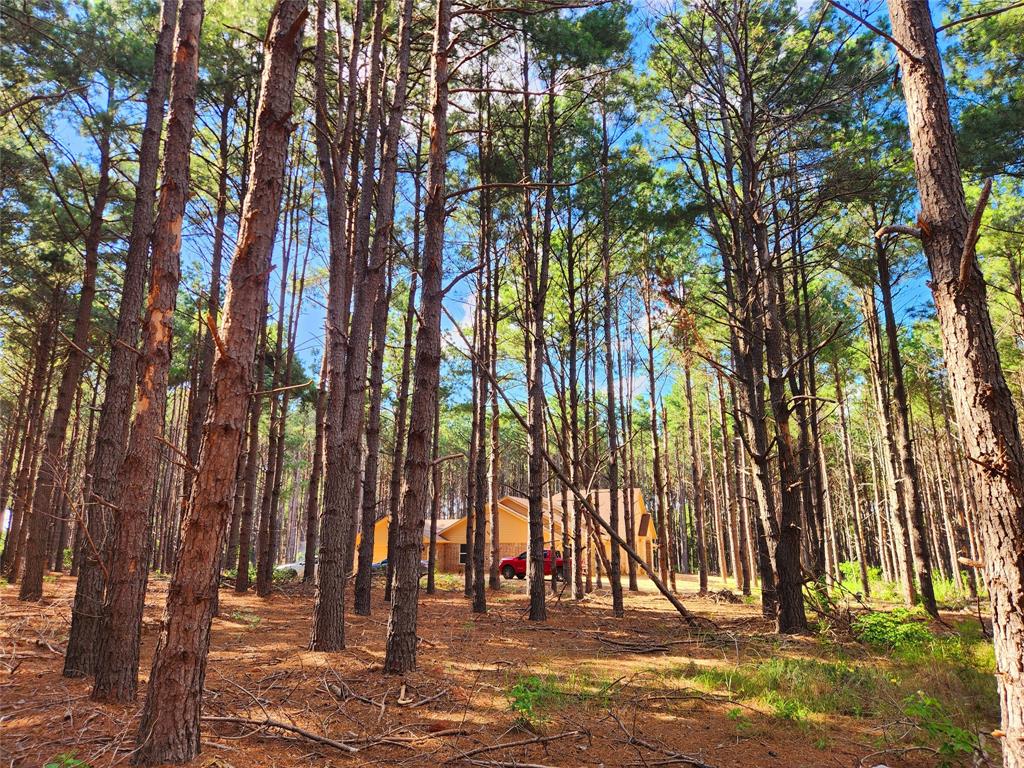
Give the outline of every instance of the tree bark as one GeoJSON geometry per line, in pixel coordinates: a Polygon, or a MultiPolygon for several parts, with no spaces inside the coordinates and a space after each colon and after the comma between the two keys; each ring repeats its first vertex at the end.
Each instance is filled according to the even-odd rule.
{"type": "Polygon", "coordinates": [[[189,192],[190,149],[193,136],[199,60],[199,44],[204,12],[204,0],[182,0],[177,24],[161,188],[153,234],[149,292],[144,316],[143,337],[135,407],[125,459],[118,477],[118,498],[100,643],[102,647],[92,696],[95,700],[125,703],[135,700],[142,621],[150,550],[149,517],[155,487],[162,439],[172,347],[173,319],[180,276],[182,225],[189,192]]]}
{"type": "Polygon", "coordinates": [[[213,376],[213,396],[204,429],[197,475],[182,526],[180,549],[170,587],[139,730],[134,762],[145,765],[187,761],[199,754],[201,704],[210,634],[212,587],[230,510],[236,460],[244,430],[246,407],[253,387],[252,372],[260,314],[266,292],[270,259],[281,200],[298,63],[302,47],[302,29],[308,12],[306,0],[280,0],[273,12],[268,31],[249,182],[230,275],[213,376]]]}
{"type": "Polygon", "coordinates": [[[1024,559],[1019,555],[1024,542],[1024,457],[1017,415],[1002,371],[988,309],[985,283],[974,259],[974,243],[969,241],[970,219],[965,202],[939,50],[928,4],[908,0],[888,0],[893,36],[906,49],[898,52],[920,199],[924,250],[932,276],[931,287],[939,321],[957,420],[961,425],[979,505],[979,528],[993,617],[993,629],[1002,717],[1004,767],[1024,767],[1024,614],[1024,559]]]}
{"type": "Polygon", "coordinates": [[[56,395],[55,406],[45,438],[30,515],[27,524],[28,536],[25,548],[25,566],[19,593],[19,601],[39,601],[42,596],[43,576],[46,564],[46,547],[53,518],[57,516],[64,489],[57,487],[58,473],[74,398],[88,358],[88,342],[95,296],[100,244],[103,236],[104,213],[110,188],[111,144],[114,117],[113,112],[114,83],[108,80],[107,89],[106,113],[100,119],[98,180],[89,215],[89,225],[84,234],[84,266],[73,332],[56,395]]]}
{"type": "Polygon", "coordinates": [[[408,446],[405,462],[405,487],[399,515],[395,549],[395,579],[391,613],[386,640],[384,671],[402,675],[416,667],[419,574],[424,520],[429,504],[429,476],[432,448],[432,430],[437,404],[441,347],[442,260],[444,247],[447,153],[448,70],[452,13],[451,0],[437,0],[432,54],[430,99],[431,121],[421,300],[416,345],[408,446]]]}
{"type": "Polygon", "coordinates": [[[887,253],[883,243],[875,238],[875,251],[885,324],[895,404],[893,418],[896,436],[897,459],[900,472],[899,482],[907,517],[908,539],[918,586],[924,609],[934,617],[938,617],[931,572],[931,554],[927,543],[922,493],[914,454],[910,420],[910,409],[904,381],[903,367],[892,297],[891,278],[887,253]]]}
{"type": "MultiPolygon", "coordinates": [[[[355,4],[347,78],[348,90],[343,129],[335,147],[319,151],[323,177],[333,179],[327,191],[330,255],[326,339],[328,350],[328,377],[324,440],[324,485],[317,571],[317,586],[310,646],[311,650],[332,651],[344,649],[345,550],[348,543],[343,510],[347,479],[340,474],[346,448],[342,441],[344,428],[347,317],[351,298],[351,270],[348,195],[350,185],[346,176],[354,139],[354,128],[357,110],[357,66],[361,45],[364,5],[355,4]]],[[[317,21],[317,60],[315,82],[319,141],[327,140],[326,113],[322,60],[324,41],[323,12],[319,10],[317,21]]]]}
{"type": "MultiPolygon", "coordinates": [[[[144,293],[149,242],[152,230],[161,133],[171,69],[171,54],[179,0],[163,0],[160,25],[155,45],[153,77],[146,98],[146,114],[138,156],[139,163],[131,228],[122,279],[122,292],[115,335],[112,341],[103,403],[96,432],[96,445],[91,463],[91,495],[86,497],[85,526],[92,541],[103,542],[116,492],[115,482],[126,450],[135,376],[139,315],[144,293]]],[[[100,648],[98,641],[104,597],[104,576],[98,553],[86,548],[78,571],[70,634],[65,655],[64,675],[70,677],[93,673],[100,648]]]]}

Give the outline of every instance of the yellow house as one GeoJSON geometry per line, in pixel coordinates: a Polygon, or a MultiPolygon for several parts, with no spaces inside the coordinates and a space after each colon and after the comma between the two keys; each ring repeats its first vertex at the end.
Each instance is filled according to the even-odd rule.
{"type": "MultiPolygon", "coordinates": [[[[501,558],[517,556],[526,550],[529,536],[529,508],[527,499],[515,496],[505,496],[498,500],[499,553],[501,558]]],[[[651,565],[657,537],[640,488],[619,490],[618,534],[628,542],[626,522],[627,504],[632,503],[634,540],[637,553],[651,565]]],[[[437,537],[437,571],[460,572],[464,565],[467,551],[466,532],[467,519],[463,517],[450,523],[437,537]]],[[[562,494],[543,499],[544,513],[544,543],[550,546],[553,523],[556,550],[562,547],[562,494]]],[[[608,489],[591,491],[589,498],[603,520],[609,520],[611,495],[608,489]]],[[[611,539],[600,526],[590,526],[585,516],[583,523],[584,536],[592,543],[596,537],[610,559],[611,539]]],[[[570,517],[570,547],[572,534],[571,516],[575,498],[570,492],[566,499],[570,517]]],[[[491,557],[489,504],[487,511],[487,558],[491,557]]],[[[627,555],[621,552],[621,568],[624,573],[629,568],[627,555]]],[[[596,568],[597,557],[591,546],[589,557],[591,569],[596,568]]]]}
{"type": "MultiPolygon", "coordinates": [[[[638,555],[653,567],[657,536],[651,516],[647,510],[641,488],[619,489],[617,496],[618,505],[617,516],[618,523],[617,532],[622,539],[629,542],[627,522],[627,513],[628,505],[632,504],[633,530],[633,545],[638,555]]],[[[600,489],[589,492],[588,498],[597,511],[600,518],[606,522],[610,521],[611,505],[611,492],[607,489],[600,489]]],[[[605,530],[597,525],[589,525],[586,515],[583,520],[584,539],[591,535],[600,542],[606,558],[610,559],[612,540],[605,530]]],[[[562,494],[558,494],[551,498],[552,505],[560,517],[562,506],[562,494]]],[[[620,549],[620,570],[624,573],[628,571],[628,555],[620,549]]],[[[570,491],[566,495],[566,502],[571,516],[576,497],[570,491]]],[[[591,568],[595,568],[597,556],[591,545],[589,559],[591,568]]]]}
{"type": "MultiPolygon", "coordinates": [[[[387,543],[390,521],[390,516],[385,515],[377,520],[374,527],[373,554],[372,563],[379,563],[387,557],[387,543]]],[[[423,560],[428,560],[429,538],[429,519],[425,526],[421,556],[423,560]]],[[[438,542],[442,542],[441,532],[454,522],[450,520],[441,520],[438,524],[438,542]]],[[[361,533],[357,533],[356,540],[357,551],[361,538],[361,533]]]]}
{"type": "MultiPolygon", "coordinates": [[[[514,496],[504,496],[498,500],[499,553],[501,558],[514,557],[526,550],[529,536],[528,499],[514,496]]],[[[438,538],[437,559],[437,570],[455,572],[462,570],[466,558],[467,546],[466,538],[467,518],[463,517],[451,523],[438,538]]],[[[486,507],[486,554],[489,559],[491,550],[490,521],[490,503],[486,507]]],[[[545,501],[544,545],[550,544],[551,521],[545,501]]],[[[555,525],[556,549],[561,541],[561,514],[556,508],[555,525]]]]}

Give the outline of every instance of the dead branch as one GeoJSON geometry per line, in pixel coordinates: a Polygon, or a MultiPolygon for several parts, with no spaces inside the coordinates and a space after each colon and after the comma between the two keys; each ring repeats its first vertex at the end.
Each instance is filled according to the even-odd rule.
{"type": "Polygon", "coordinates": [[[217,327],[213,317],[211,313],[205,313],[204,318],[213,340],[217,348],[219,353],[222,357],[227,355],[226,349],[219,335],[217,327]]]}
{"type": "Polygon", "coordinates": [[[360,749],[349,744],[313,733],[293,725],[269,718],[258,720],[234,716],[204,716],[200,719],[209,722],[221,722],[245,725],[255,728],[274,728],[292,733],[312,741],[350,753],[356,753],[360,749]]]}
{"type": "Polygon", "coordinates": [[[890,42],[901,52],[911,60],[916,63],[920,63],[921,59],[890,35],[885,32],[865,19],[842,5],[836,0],[828,0],[829,4],[854,19],[867,28],[884,39],[890,42]]]}
{"type": "Polygon", "coordinates": [[[971,269],[975,262],[975,252],[982,217],[990,195],[993,181],[989,177],[985,182],[974,211],[967,235],[963,247],[959,272],[959,290],[965,290],[970,277],[971,269]]]}
{"type": "Polygon", "coordinates": [[[432,467],[455,459],[462,458],[466,458],[465,453],[459,452],[440,457],[432,461],[432,467]]]}
{"type": "Polygon", "coordinates": [[[282,386],[267,390],[257,391],[252,393],[253,396],[260,396],[274,394],[294,389],[302,388],[313,384],[313,380],[312,379],[296,384],[282,386]]]}
{"type": "Polygon", "coordinates": [[[991,17],[1024,6],[1024,1],[1019,2],[1015,2],[1003,7],[979,12],[957,19],[955,19],[937,28],[936,33],[945,31],[956,26],[985,18],[991,17]]]}
{"type": "Polygon", "coordinates": [[[681,764],[689,765],[695,768],[717,768],[712,765],[704,762],[692,755],[677,752],[641,739],[627,729],[618,716],[613,712],[609,712],[627,738],[626,745],[636,745],[666,756],[668,759],[654,762],[642,761],[645,766],[681,764]]]}
{"type": "MultiPolygon", "coordinates": [[[[452,758],[449,762],[464,760],[472,756],[491,751],[528,745],[546,743],[559,739],[572,736],[579,735],[580,731],[575,730],[547,736],[540,736],[509,742],[475,748],[466,752],[461,753],[458,757],[452,758]]],[[[527,765],[524,763],[517,763],[517,765],[527,765]]]]}
{"type": "Polygon", "coordinates": [[[921,229],[916,227],[905,225],[887,225],[878,229],[874,235],[877,240],[888,235],[901,234],[921,239],[923,234],[921,229]]]}

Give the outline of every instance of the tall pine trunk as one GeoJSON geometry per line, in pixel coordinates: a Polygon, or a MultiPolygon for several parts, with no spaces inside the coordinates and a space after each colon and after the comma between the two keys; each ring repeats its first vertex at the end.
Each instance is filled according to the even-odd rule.
{"type": "Polygon", "coordinates": [[[59,514],[59,508],[67,489],[59,487],[59,469],[74,399],[88,359],[88,343],[99,262],[99,250],[104,232],[104,213],[110,189],[111,145],[114,122],[113,105],[114,83],[108,80],[107,89],[106,113],[100,116],[98,181],[89,214],[89,224],[84,233],[84,265],[73,332],[57,391],[54,410],[45,437],[32,505],[27,523],[28,535],[25,548],[25,566],[19,593],[19,601],[38,601],[42,596],[43,577],[47,559],[46,547],[53,519],[59,514]]]}
{"type": "Polygon", "coordinates": [[[242,211],[237,243],[231,266],[223,319],[218,331],[210,412],[204,426],[199,465],[190,501],[182,525],[180,549],[171,582],[138,733],[134,762],[145,765],[187,761],[199,754],[201,705],[209,644],[213,585],[231,505],[236,461],[243,435],[247,404],[253,387],[252,368],[281,198],[293,107],[293,97],[307,9],[306,0],[279,0],[268,29],[249,184],[242,211]]]}
{"type": "Polygon", "coordinates": [[[136,694],[139,651],[150,548],[149,514],[157,479],[170,368],[174,310],[179,286],[182,225],[189,192],[190,150],[194,127],[199,58],[199,43],[204,11],[204,0],[182,0],[176,31],[170,102],[160,195],[152,242],[150,285],[144,317],[143,337],[135,408],[125,460],[118,476],[119,496],[116,514],[101,638],[102,651],[97,665],[93,699],[126,703],[134,700],[136,694]]]}
{"type": "Polygon", "coordinates": [[[444,246],[448,128],[447,123],[450,38],[452,15],[451,0],[437,0],[432,54],[430,99],[431,121],[421,298],[413,375],[413,388],[405,469],[405,487],[399,514],[394,552],[395,567],[392,606],[386,639],[384,670],[389,673],[403,674],[416,667],[418,591],[424,520],[430,503],[429,478],[432,460],[433,426],[437,406],[441,350],[442,261],[444,246]]]}
{"type": "Polygon", "coordinates": [[[904,45],[899,56],[921,206],[923,245],[932,276],[931,287],[939,321],[955,410],[962,429],[979,506],[979,528],[993,617],[997,675],[1002,713],[1004,767],[1024,767],[1024,622],[1024,559],[1020,554],[1024,541],[1024,455],[1016,411],[1000,364],[982,276],[974,260],[976,227],[972,229],[963,191],[939,50],[928,4],[910,0],[888,0],[893,36],[904,45]]]}

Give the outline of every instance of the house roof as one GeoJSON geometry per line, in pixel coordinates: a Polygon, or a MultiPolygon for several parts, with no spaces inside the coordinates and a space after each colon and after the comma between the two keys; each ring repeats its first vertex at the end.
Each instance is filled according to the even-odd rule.
{"type": "MultiPolygon", "coordinates": [[[[618,522],[617,531],[621,537],[626,538],[626,520],[625,511],[628,502],[632,496],[634,515],[634,536],[655,538],[656,534],[651,523],[651,518],[647,511],[641,488],[619,489],[616,496],[618,503],[618,522]]],[[[596,489],[587,494],[603,520],[610,521],[612,495],[609,489],[596,489]]],[[[560,518],[562,503],[562,493],[552,496],[551,502],[560,518]]],[[[566,494],[569,509],[571,509],[576,500],[574,495],[570,492],[566,494]]]]}
{"type": "MultiPolygon", "coordinates": [[[[655,533],[640,488],[620,489],[617,495],[618,503],[618,532],[624,539],[626,536],[625,515],[626,503],[632,495],[634,514],[634,535],[638,537],[654,537],[655,533]]],[[[607,489],[592,490],[588,495],[602,519],[609,521],[611,510],[611,492],[607,489]]],[[[508,512],[524,520],[528,519],[528,499],[516,496],[503,496],[498,503],[508,512]]],[[[562,527],[562,493],[551,496],[543,498],[545,525],[549,522],[548,514],[553,511],[555,526],[562,527]]],[[[570,492],[566,494],[569,508],[571,510],[576,497],[570,492]]]]}
{"type": "MultiPolygon", "coordinates": [[[[439,536],[445,530],[459,522],[461,518],[446,518],[438,520],[437,531],[439,536]]],[[[379,528],[383,525],[385,528],[390,526],[390,515],[383,515],[375,521],[375,529],[379,528]]],[[[430,538],[429,529],[429,519],[424,527],[423,540],[424,543],[429,543],[430,538]]]]}
{"type": "MultiPolygon", "coordinates": [[[[618,532],[621,537],[626,538],[625,512],[627,500],[632,496],[634,512],[634,537],[656,538],[650,515],[647,511],[640,488],[620,489],[618,496],[618,532]]],[[[498,500],[499,509],[506,513],[524,521],[528,521],[529,505],[528,499],[519,496],[505,495],[498,500]]],[[[544,519],[545,528],[551,524],[550,514],[554,513],[554,524],[560,531],[562,526],[562,494],[556,494],[550,497],[543,497],[544,519]]],[[[611,495],[609,489],[598,489],[590,492],[589,497],[603,520],[610,521],[611,495]]],[[[439,535],[444,531],[465,524],[466,518],[462,517],[455,520],[439,521],[438,531],[439,535]],[[442,522],[448,523],[442,528],[442,522]]],[[[567,493],[570,511],[576,498],[571,493],[567,493]]],[[[453,540],[443,536],[443,540],[453,540]]]]}

